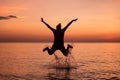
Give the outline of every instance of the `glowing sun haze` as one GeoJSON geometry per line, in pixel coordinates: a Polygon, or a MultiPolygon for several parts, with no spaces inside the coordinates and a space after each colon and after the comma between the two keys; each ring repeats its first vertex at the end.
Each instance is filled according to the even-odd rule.
{"type": "Polygon", "coordinates": [[[53,39],[53,34],[40,20],[41,17],[43,17],[46,22],[54,28],[56,28],[56,26],[59,22],[60,23],[62,24],[62,28],[67,25],[67,23],[73,19],[78,18],[78,21],[72,23],[68,29],[65,34],[65,41],[113,41],[120,41],[120,0],[0,0],[0,41],[52,41],[53,39]]]}

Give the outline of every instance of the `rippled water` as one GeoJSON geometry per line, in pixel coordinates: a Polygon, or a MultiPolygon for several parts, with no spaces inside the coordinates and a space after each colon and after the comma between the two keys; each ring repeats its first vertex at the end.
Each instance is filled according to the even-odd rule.
{"type": "Polygon", "coordinates": [[[120,43],[76,43],[72,44],[74,48],[73,48],[71,52],[71,56],[70,56],[67,58],[68,62],[64,62],[66,61],[66,57],[63,56],[60,52],[61,51],[57,51],[56,54],[59,58],[57,61],[54,55],[50,56],[45,51],[43,54],[42,49],[47,46],[51,46],[51,43],[0,43],[0,80],[120,80],[120,43]]]}

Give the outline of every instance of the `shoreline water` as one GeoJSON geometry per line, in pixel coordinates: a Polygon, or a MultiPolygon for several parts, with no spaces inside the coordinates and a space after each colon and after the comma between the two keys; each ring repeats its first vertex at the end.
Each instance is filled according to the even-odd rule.
{"type": "MultiPolygon", "coordinates": [[[[91,79],[92,80],[104,80],[111,79],[115,80],[120,79],[120,67],[119,69],[120,63],[120,53],[119,46],[120,48],[120,43],[102,43],[104,44],[98,43],[72,43],[74,48],[72,50],[72,54],[74,57],[77,64],[77,68],[75,69],[59,69],[55,67],[54,66],[53,64],[55,59],[54,55],[51,56],[46,53],[48,52],[42,52],[42,49],[47,46],[51,45],[52,43],[9,43],[0,43],[0,79],[3,80],[16,80],[14,79],[22,80],[20,79],[27,80],[38,80],[43,79],[41,80],[60,79],[70,79],[77,80],[82,79],[87,80],[91,79]],[[55,68],[50,68],[51,66],[55,68]]],[[[59,52],[61,51],[57,51],[56,54],[61,56],[62,57],[64,56],[59,52]]]]}

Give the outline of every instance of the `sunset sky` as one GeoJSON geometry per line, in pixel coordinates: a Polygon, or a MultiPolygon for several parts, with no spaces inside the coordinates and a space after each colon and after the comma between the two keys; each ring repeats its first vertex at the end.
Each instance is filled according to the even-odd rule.
{"type": "Polygon", "coordinates": [[[70,25],[70,26],[66,32],[65,35],[65,41],[120,41],[120,0],[0,0],[0,41],[36,41],[34,42],[41,41],[52,41],[53,39],[53,34],[40,20],[41,17],[43,17],[46,22],[54,28],[56,28],[57,23],[61,23],[62,24],[62,28],[67,25],[67,23],[71,21],[73,19],[78,18],[78,21],[77,21],[70,25]]]}

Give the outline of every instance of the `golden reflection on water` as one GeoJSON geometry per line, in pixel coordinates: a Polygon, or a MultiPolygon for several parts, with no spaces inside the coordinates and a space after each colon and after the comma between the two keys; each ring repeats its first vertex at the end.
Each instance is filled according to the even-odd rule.
{"type": "Polygon", "coordinates": [[[53,68],[49,68],[50,66],[54,66],[50,63],[54,63],[53,60],[54,60],[54,56],[50,56],[46,53],[48,52],[43,53],[42,50],[46,45],[51,45],[51,43],[47,44],[48,43],[0,43],[0,79],[7,80],[13,79],[34,80],[40,80],[40,79],[44,80],[63,79],[70,79],[77,80],[81,79],[85,80],[92,79],[98,80],[96,79],[104,80],[111,79],[115,80],[120,79],[120,67],[119,69],[120,63],[120,51],[119,46],[120,48],[120,43],[74,43],[73,45],[74,47],[71,53],[74,57],[75,61],[74,60],[73,63],[75,62],[77,65],[76,69],[63,69],[53,68]]]}

